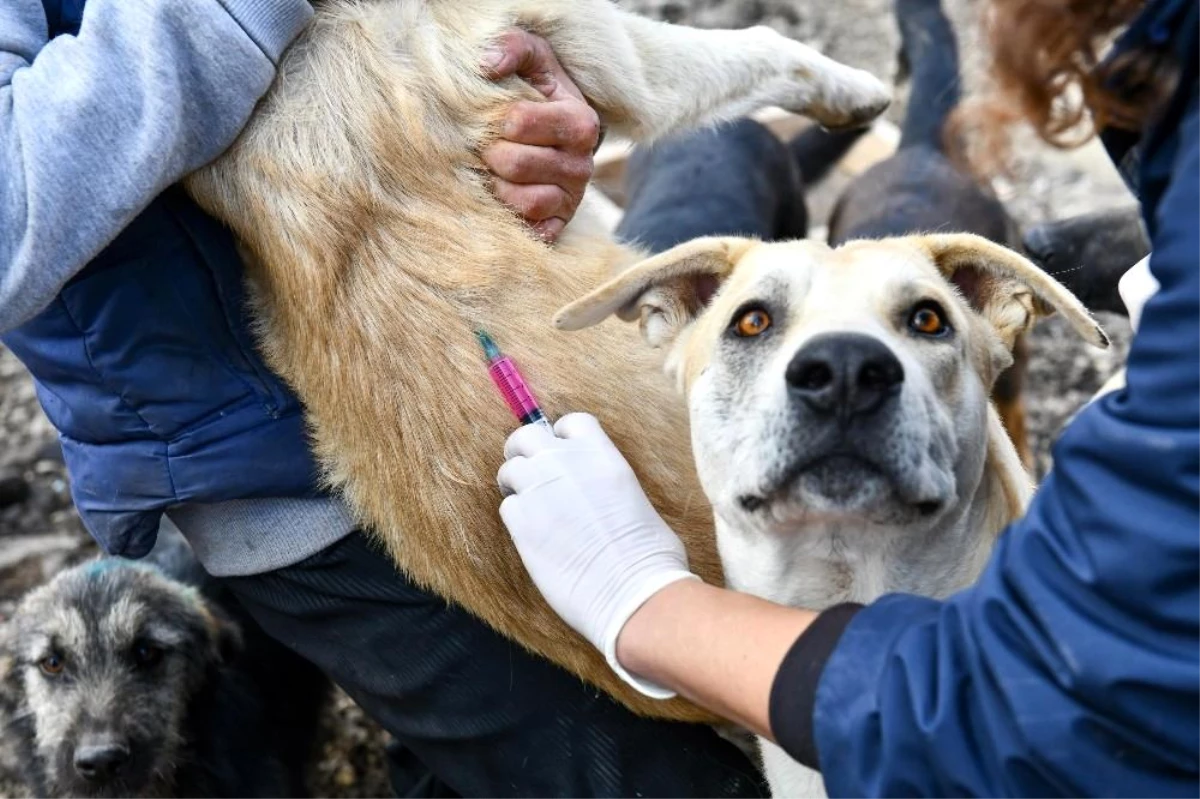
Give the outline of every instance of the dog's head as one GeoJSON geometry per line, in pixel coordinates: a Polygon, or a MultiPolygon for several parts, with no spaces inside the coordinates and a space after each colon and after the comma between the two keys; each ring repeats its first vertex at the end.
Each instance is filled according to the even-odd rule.
{"type": "Polygon", "coordinates": [[[190,703],[202,686],[208,670],[236,650],[240,642],[237,626],[217,615],[193,589],[166,578],[155,569],[115,559],[101,559],[72,568],[25,596],[7,627],[4,638],[5,682],[18,699],[13,734],[24,736],[31,779],[45,795],[74,796],[162,795],[170,786],[171,773],[181,752],[183,727],[190,703]]]}
{"type": "Polygon", "coordinates": [[[988,396],[994,380],[1010,363],[1015,339],[1039,317],[1059,309],[1090,342],[1106,347],[1107,337],[1073,296],[1022,257],[985,239],[962,233],[852,242],[833,250],[815,242],[763,243],[737,238],[698,239],[642,262],[558,313],[555,324],[568,331],[595,324],[614,313],[629,321],[638,319],[650,345],[667,348],[667,367],[689,399],[694,452],[701,481],[719,517],[734,527],[786,533],[826,520],[850,520],[861,526],[930,527],[959,505],[980,481],[989,441],[988,396]]]}

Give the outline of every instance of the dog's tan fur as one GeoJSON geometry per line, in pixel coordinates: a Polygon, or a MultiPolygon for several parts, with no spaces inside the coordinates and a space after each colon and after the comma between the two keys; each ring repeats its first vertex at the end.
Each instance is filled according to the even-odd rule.
{"type": "Polygon", "coordinates": [[[231,225],[243,244],[265,357],[303,399],[325,478],[414,580],[481,617],[491,626],[614,695],[638,712],[678,719],[711,719],[685,701],[652,702],[622,685],[597,653],[555,616],[532,585],[499,519],[495,476],[512,419],[489,381],[472,331],[482,326],[518,362],[551,416],[574,410],[593,410],[626,453],[654,502],[687,543],[693,569],[712,583],[721,581],[710,510],[693,474],[685,409],[634,330],[613,322],[574,337],[557,334],[549,324],[553,311],[638,259],[636,251],[615,244],[584,207],[554,248],[540,242],[490,194],[478,154],[513,101],[538,95],[516,79],[492,84],[479,67],[486,46],[513,24],[545,36],[606,126],[640,140],[773,103],[836,124],[865,122],[887,106],[887,93],[877,81],[768,31],[697,31],[652,22],[622,12],[606,0],[544,1],[342,0],[319,6],[314,21],[285,57],[275,85],[231,151],[187,181],[199,204],[231,225]]]}

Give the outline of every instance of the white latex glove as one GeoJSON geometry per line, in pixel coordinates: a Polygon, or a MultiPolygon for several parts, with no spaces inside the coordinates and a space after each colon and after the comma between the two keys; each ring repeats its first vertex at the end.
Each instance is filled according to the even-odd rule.
{"type": "Polygon", "coordinates": [[[654,698],[671,698],[675,693],[628,673],[615,658],[617,636],[633,613],[662,588],[681,579],[700,579],[689,571],[684,545],[650,504],[631,468],[593,416],[573,413],[560,419],[555,426],[556,437],[539,425],[525,425],[510,436],[505,447],[506,461],[497,475],[502,491],[510,494],[501,504],[500,513],[534,582],[554,610],[572,627],[597,647],[618,676],[643,693],[654,698]]]}
{"type": "Polygon", "coordinates": [[[1149,255],[1136,264],[1121,277],[1118,284],[1118,292],[1127,309],[1132,329],[1136,332],[1139,326],[1143,307],[1148,300],[1158,292],[1159,285],[1149,269],[1149,255]]]}

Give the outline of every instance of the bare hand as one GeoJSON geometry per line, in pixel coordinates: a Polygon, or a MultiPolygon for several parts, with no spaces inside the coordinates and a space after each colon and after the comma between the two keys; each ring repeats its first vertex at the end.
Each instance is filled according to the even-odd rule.
{"type": "Polygon", "coordinates": [[[520,214],[543,239],[554,242],[577,210],[593,170],[592,156],[598,142],[600,127],[598,116],[562,68],[546,40],[523,30],[513,28],[500,38],[497,51],[491,52],[484,72],[494,80],[516,74],[546,97],[545,101],[517,101],[502,122],[499,139],[482,152],[483,162],[496,176],[494,191],[499,199],[520,214]]]}

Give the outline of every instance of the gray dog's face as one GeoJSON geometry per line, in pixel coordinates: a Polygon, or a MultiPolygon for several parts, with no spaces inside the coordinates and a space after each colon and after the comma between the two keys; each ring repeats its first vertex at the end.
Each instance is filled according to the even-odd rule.
{"type": "Polygon", "coordinates": [[[167,580],[154,570],[124,562],[103,559],[68,570],[22,600],[8,630],[9,684],[23,700],[17,718],[32,735],[33,753],[44,790],[52,796],[112,796],[155,795],[169,785],[180,743],[180,731],[188,703],[201,685],[205,671],[214,663],[227,630],[192,589],[167,580]]]}
{"type": "Polygon", "coordinates": [[[777,537],[848,523],[858,530],[879,526],[914,534],[932,528],[967,501],[982,475],[990,437],[1002,428],[989,417],[988,394],[997,375],[1011,363],[1011,346],[1037,315],[1061,309],[1083,335],[1102,347],[1108,341],[1077,300],[1020,256],[977,236],[948,234],[853,242],[835,249],[813,242],[762,243],[738,238],[699,239],[645,261],[558,313],[557,323],[568,330],[596,323],[611,313],[639,320],[648,341],[667,350],[666,366],[688,398],[697,470],[714,511],[734,530],[763,532],[777,537]]]}

